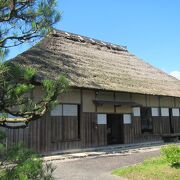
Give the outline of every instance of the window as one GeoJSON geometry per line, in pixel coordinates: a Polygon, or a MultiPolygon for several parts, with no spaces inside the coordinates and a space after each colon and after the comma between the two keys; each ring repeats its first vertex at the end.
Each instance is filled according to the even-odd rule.
{"type": "Polygon", "coordinates": [[[160,109],[158,108],[151,108],[152,117],[159,117],[160,115],[160,109]]]}
{"type": "Polygon", "coordinates": [[[161,116],[164,117],[169,117],[169,112],[170,114],[169,109],[170,108],[161,108],[161,116]]]}
{"type": "Polygon", "coordinates": [[[64,104],[63,107],[63,116],[78,116],[78,105],[76,105],[64,104]]]}
{"type": "Polygon", "coordinates": [[[180,116],[180,112],[179,108],[172,108],[172,116],[175,117],[179,117],[180,116]]]}
{"type": "Polygon", "coordinates": [[[57,106],[51,111],[52,121],[51,126],[52,126],[51,130],[52,134],[52,137],[53,141],[63,141],[76,140],[80,139],[80,105],[76,104],[61,104],[57,106]]]}
{"type": "Polygon", "coordinates": [[[140,107],[134,107],[133,110],[133,115],[137,117],[140,117],[141,116],[140,107]]]}
{"type": "Polygon", "coordinates": [[[131,124],[132,119],[131,118],[131,114],[123,114],[123,123],[126,124],[131,124]]]}
{"type": "Polygon", "coordinates": [[[62,105],[58,105],[52,110],[51,111],[50,115],[53,116],[62,116],[62,105]]]}
{"type": "Polygon", "coordinates": [[[61,105],[57,105],[52,111],[51,109],[51,116],[78,116],[78,108],[77,106],[79,105],[75,104],[59,104],[61,105]]]}
{"type": "Polygon", "coordinates": [[[147,133],[145,132],[150,133],[152,133],[153,129],[152,116],[151,117],[152,111],[151,113],[151,108],[148,108],[144,107],[142,108],[141,109],[141,129],[142,133],[147,133]]]}
{"type": "Polygon", "coordinates": [[[97,124],[107,124],[107,115],[105,114],[97,114],[97,124]]]}

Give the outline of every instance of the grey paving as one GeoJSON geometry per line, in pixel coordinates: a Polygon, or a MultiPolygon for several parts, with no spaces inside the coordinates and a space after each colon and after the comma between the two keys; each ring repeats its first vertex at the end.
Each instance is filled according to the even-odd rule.
{"type": "Polygon", "coordinates": [[[92,157],[73,160],[59,161],[53,161],[53,164],[57,167],[54,173],[54,175],[55,179],[66,180],[121,180],[122,178],[112,175],[111,174],[112,170],[117,168],[126,166],[134,164],[141,162],[146,158],[147,158],[159,155],[159,150],[153,150],[155,151],[143,152],[139,152],[131,154],[127,154],[123,156],[121,155],[116,154],[108,156],[92,157]]]}

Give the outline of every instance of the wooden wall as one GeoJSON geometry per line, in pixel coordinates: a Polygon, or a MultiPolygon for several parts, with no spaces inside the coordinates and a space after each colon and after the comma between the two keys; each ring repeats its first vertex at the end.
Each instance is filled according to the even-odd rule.
{"type": "MultiPolygon", "coordinates": [[[[92,147],[103,146],[107,145],[107,124],[97,124],[97,113],[82,113],[80,120],[80,139],[78,139],[77,123],[76,122],[75,117],[66,117],[63,122],[62,117],[50,117],[49,114],[39,120],[30,123],[29,127],[25,129],[18,129],[16,130],[6,129],[7,135],[8,136],[7,141],[9,147],[13,143],[22,142],[28,147],[38,152],[44,153],[46,152],[62,150],[73,149],[78,149],[92,147]],[[63,131],[62,126],[64,122],[64,129],[63,131]]],[[[137,143],[151,141],[161,140],[161,135],[166,134],[170,132],[169,123],[169,119],[166,117],[153,117],[153,134],[141,134],[141,117],[132,117],[132,124],[124,124],[124,144],[133,143],[137,143]]],[[[180,117],[174,117],[173,122],[175,133],[180,133],[180,117]]]]}
{"type": "Polygon", "coordinates": [[[180,133],[180,117],[173,117],[172,120],[172,124],[174,131],[174,133],[180,133]]]}
{"type": "Polygon", "coordinates": [[[160,134],[166,134],[170,133],[170,128],[169,117],[153,117],[153,133],[157,135],[160,134]]]}
{"type": "Polygon", "coordinates": [[[141,118],[139,117],[133,117],[132,123],[130,124],[125,124],[124,127],[124,142],[125,144],[132,143],[139,143],[143,142],[152,141],[160,140],[160,136],[156,136],[152,134],[142,134],[141,131],[141,118]]]}
{"type": "MultiPolygon", "coordinates": [[[[152,134],[148,133],[141,133],[141,117],[133,117],[132,123],[130,124],[125,124],[124,127],[124,132],[125,138],[124,136],[124,141],[126,144],[131,143],[137,143],[151,141],[155,141],[163,139],[161,138],[163,134],[170,134],[170,128],[169,121],[169,117],[152,117],[153,123],[153,130],[152,134]]],[[[180,133],[180,117],[173,117],[172,120],[173,127],[174,131],[174,133],[180,133]]]]}
{"type": "MultiPolygon", "coordinates": [[[[100,93],[96,94],[94,90],[82,90],[76,89],[75,91],[71,90],[68,94],[64,96],[59,98],[60,102],[65,103],[74,103],[81,104],[80,127],[80,137],[78,137],[78,126],[76,117],[64,117],[65,119],[61,117],[52,117],[48,113],[42,118],[29,124],[29,127],[25,129],[20,129],[14,130],[6,129],[7,135],[8,136],[7,141],[8,147],[13,143],[22,142],[28,147],[38,152],[46,152],[62,150],[73,149],[78,149],[90,147],[94,147],[107,145],[107,124],[97,124],[97,113],[132,113],[132,108],[123,106],[114,108],[113,105],[106,105],[98,107],[95,107],[92,100],[97,99],[115,101],[120,101],[127,102],[132,101],[143,104],[144,106],[153,107],[159,107],[160,104],[164,107],[180,107],[179,100],[178,98],[175,102],[174,98],[160,98],[157,96],[149,96],[126,93],[98,92],[100,93]]],[[[136,117],[132,116],[132,120],[131,124],[124,124],[124,143],[134,143],[160,140],[162,134],[170,133],[169,121],[169,117],[152,117],[153,121],[153,134],[141,134],[141,117],[136,117]]],[[[172,121],[175,133],[180,133],[180,117],[173,117],[172,121]]]]}
{"type": "Polygon", "coordinates": [[[78,139],[78,129],[77,124],[74,117],[64,117],[64,121],[61,117],[50,117],[49,114],[38,120],[30,123],[28,128],[22,129],[6,129],[7,135],[7,143],[9,147],[12,143],[22,142],[28,147],[36,151],[41,153],[53,151],[72,149],[78,149],[90,147],[94,147],[107,145],[107,129],[106,125],[97,125],[97,113],[82,113],[80,120],[80,139],[78,139]],[[64,129],[61,128],[64,127],[64,129]]]}

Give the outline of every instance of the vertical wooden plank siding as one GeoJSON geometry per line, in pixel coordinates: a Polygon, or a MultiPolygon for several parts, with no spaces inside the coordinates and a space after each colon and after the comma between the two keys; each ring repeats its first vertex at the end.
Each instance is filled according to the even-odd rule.
{"type": "MultiPolygon", "coordinates": [[[[36,121],[30,123],[28,127],[24,129],[4,129],[8,135],[7,141],[9,147],[12,143],[22,142],[28,147],[38,152],[44,153],[46,152],[63,150],[72,149],[77,149],[91,147],[103,146],[107,145],[107,124],[97,124],[97,113],[85,113],[81,112],[80,117],[80,140],[78,137],[78,128],[77,117],[51,117],[48,112],[43,118],[36,121]]],[[[124,124],[124,143],[134,143],[150,141],[160,140],[162,134],[170,133],[169,121],[169,117],[153,117],[153,134],[146,133],[142,134],[141,131],[141,117],[132,117],[132,124],[124,124]]],[[[180,117],[173,117],[172,121],[175,133],[180,133],[180,117]]]]}
{"type": "Polygon", "coordinates": [[[103,146],[107,145],[107,125],[98,125],[98,146],[103,146]]]}
{"type": "Polygon", "coordinates": [[[82,146],[85,147],[94,147],[98,146],[107,145],[107,136],[106,129],[107,129],[106,125],[97,125],[97,114],[95,113],[82,113],[82,121],[81,125],[82,139],[82,146]]]}
{"type": "Polygon", "coordinates": [[[169,117],[153,117],[153,133],[156,134],[166,134],[170,133],[170,128],[169,117]]]}
{"type": "Polygon", "coordinates": [[[132,133],[133,125],[131,124],[124,124],[124,142],[125,144],[132,143],[133,142],[133,138],[132,133]]]}
{"type": "Polygon", "coordinates": [[[78,128],[77,117],[53,117],[48,114],[42,118],[36,121],[30,123],[28,127],[24,129],[7,129],[1,128],[6,131],[8,138],[7,137],[8,146],[12,145],[13,143],[22,142],[29,148],[33,149],[34,151],[43,153],[53,151],[82,148],[102,146],[107,145],[107,134],[106,129],[107,129],[106,125],[97,125],[97,113],[81,113],[80,128],[80,139],[78,139],[78,128]],[[63,138],[64,135],[64,140],[63,138]]]}
{"type": "Polygon", "coordinates": [[[180,133],[180,117],[173,117],[172,120],[172,124],[174,131],[174,133],[180,133]]]}
{"type": "MultiPolygon", "coordinates": [[[[161,140],[161,136],[164,134],[166,134],[170,133],[169,118],[170,117],[153,117],[153,133],[141,133],[141,117],[133,117],[132,122],[131,124],[125,124],[124,127],[124,142],[125,144],[132,143],[145,142],[150,141],[154,141],[161,140]]],[[[180,133],[180,118],[174,118],[173,121],[173,125],[176,133],[180,133]]]]}

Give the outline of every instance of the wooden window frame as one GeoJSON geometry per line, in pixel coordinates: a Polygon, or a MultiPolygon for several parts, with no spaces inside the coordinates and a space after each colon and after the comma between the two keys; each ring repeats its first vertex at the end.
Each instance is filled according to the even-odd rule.
{"type": "Polygon", "coordinates": [[[75,141],[79,141],[81,139],[80,136],[81,136],[80,131],[80,115],[81,109],[80,104],[72,103],[62,103],[62,141],[61,142],[75,141]],[[77,119],[78,123],[77,121],[78,125],[78,133],[77,131],[78,135],[78,138],[66,139],[65,136],[64,125],[65,127],[64,123],[65,119],[66,116],[64,116],[63,111],[63,106],[65,105],[77,105],[77,119]]]}
{"type": "Polygon", "coordinates": [[[62,129],[61,134],[62,132],[61,136],[62,134],[62,139],[58,141],[60,142],[64,142],[79,141],[81,138],[81,132],[80,128],[81,128],[80,124],[81,118],[81,105],[76,103],[62,103],[58,105],[62,105],[62,115],[58,117],[62,117],[62,127],[61,127],[62,129]],[[66,139],[65,136],[65,127],[64,129],[65,125],[65,118],[69,116],[64,116],[63,113],[63,106],[65,105],[77,105],[77,122],[78,120],[77,124],[78,122],[77,138],[72,138],[68,139],[70,138],[66,139]]]}

